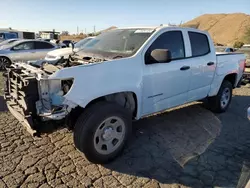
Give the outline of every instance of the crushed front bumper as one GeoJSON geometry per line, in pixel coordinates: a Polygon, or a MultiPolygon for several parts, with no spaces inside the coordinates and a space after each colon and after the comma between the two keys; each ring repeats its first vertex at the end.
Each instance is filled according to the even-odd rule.
{"type": "Polygon", "coordinates": [[[39,97],[36,78],[31,76],[28,76],[22,72],[24,70],[20,69],[12,68],[7,68],[6,73],[5,71],[3,75],[4,77],[4,97],[6,101],[7,106],[9,110],[27,129],[27,131],[33,135],[36,135],[37,131],[37,127],[35,126],[34,122],[37,117],[36,116],[36,101],[39,100],[39,97]]]}

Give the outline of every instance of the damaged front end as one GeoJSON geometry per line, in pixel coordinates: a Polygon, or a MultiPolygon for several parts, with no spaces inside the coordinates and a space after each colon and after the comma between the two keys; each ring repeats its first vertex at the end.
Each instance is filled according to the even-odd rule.
{"type": "Polygon", "coordinates": [[[43,69],[37,68],[33,66],[26,63],[17,63],[12,65],[6,71],[3,75],[4,75],[5,88],[4,89],[5,95],[5,99],[9,110],[27,129],[32,135],[36,135],[39,131],[39,127],[38,127],[41,122],[52,120],[61,120],[65,118],[77,105],[71,102],[66,100],[65,96],[69,91],[74,81],[73,78],[62,79],[50,79],[51,74],[58,69],[52,65],[47,65],[52,67],[51,71],[47,71],[43,69]]]}

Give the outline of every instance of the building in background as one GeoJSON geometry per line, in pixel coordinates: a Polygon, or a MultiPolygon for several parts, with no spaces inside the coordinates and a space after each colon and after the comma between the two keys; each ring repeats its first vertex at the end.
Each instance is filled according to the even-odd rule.
{"type": "Polygon", "coordinates": [[[22,39],[35,39],[36,37],[35,32],[23,31],[17,30],[10,28],[0,28],[0,41],[6,40],[9,39],[17,38],[22,39]]]}
{"type": "Polygon", "coordinates": [[[55,30],[51,31],[39,31],[39,34],[40,38],[44,39],[48,39],[52,40],[55,39],[55,40],[59,39],[59,36],[60,32],[56,32],[55,30]]]}

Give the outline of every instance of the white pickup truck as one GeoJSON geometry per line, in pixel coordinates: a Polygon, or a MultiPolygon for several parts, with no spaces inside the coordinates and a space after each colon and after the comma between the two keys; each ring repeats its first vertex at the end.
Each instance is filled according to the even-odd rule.
{"type": "Polygon", "coordinates": [[[191,28],[171,27],[159,26],[161,27],[129,28],[112,30],[104,33],[91,40],[87,47],[73,55],[68,60],[53,65],[45,63],[39,68],[26,63],[18,62],[10,66],[5,73],[5,97],[9,110],[32,133],[38,132],[43,122],[65,120],[74,129],[74,142],[76,146],[90,161],[98,163],[107,163],[116,157],[122,150],[131,133],[132,120],[137,120],[149,115],[174,107],[198,100],[207,99],[210,108],[215,112],[224,112],[228,107],[232,98],[232,89],[240,85],[242,75],[245,65],[245,56],[240,53],[221,53],[216,55],[213,43],[208,33],[191,28]]]}

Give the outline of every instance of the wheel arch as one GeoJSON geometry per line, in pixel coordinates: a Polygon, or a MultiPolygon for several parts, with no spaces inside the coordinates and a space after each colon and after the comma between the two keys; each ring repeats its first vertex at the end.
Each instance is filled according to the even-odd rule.
{"type": "Polygon", "coordinates": [[[139,119],[140,111],[140,107],[141,106],[137,105],[141,103],[138,100],[138,94],[132,91],[125,91],[121,92],[116,92],[97,97],[90,100],[86,103],[86,105],[79,104],[74,108],[71,111],[67,117],[66,122],[69,128],[73,128],[77,118],[82,113],[87,109],[93,105],[104,101],[117,103],[118,104],[125,108],[129,109],[129,110],[131,113],[133,119],[139,119]]]}
{"type": "Polygon", "coordinates": [[[85,108],[89,108],[88,107],[101,101],[105,101],[112,102],[116,103],[130,110],[132,114],[132,117],[136,119],[136,118],[138,115],[138,97],[136,93],[132,91],[125,91],[121,92],[116,92],[109,94],[104,95],[93,99],[86,104],[85,108]]]}
{"type": "Polygon", "coordinates": [[[221,84],[223,83],[223,81],[227,80],[228,81],[232,84],[233,88],[235,88],[237,79],[237,73],[232,73],[227,75],[226,75],[223,80],[221,84]]]}
{"type": "Polygon", "coordinates": [[[236,87],[237,83],[238,74],[236,73],[229,73],[229,74],[218,76],[216,76],[216,77],[212,83],[210,89],[209,94],[208,92],[208,97],[216,96],[219,91],[220,88],[222,84],[225,80],[229,81],[232,85],[234,89],[236,87]]]}

